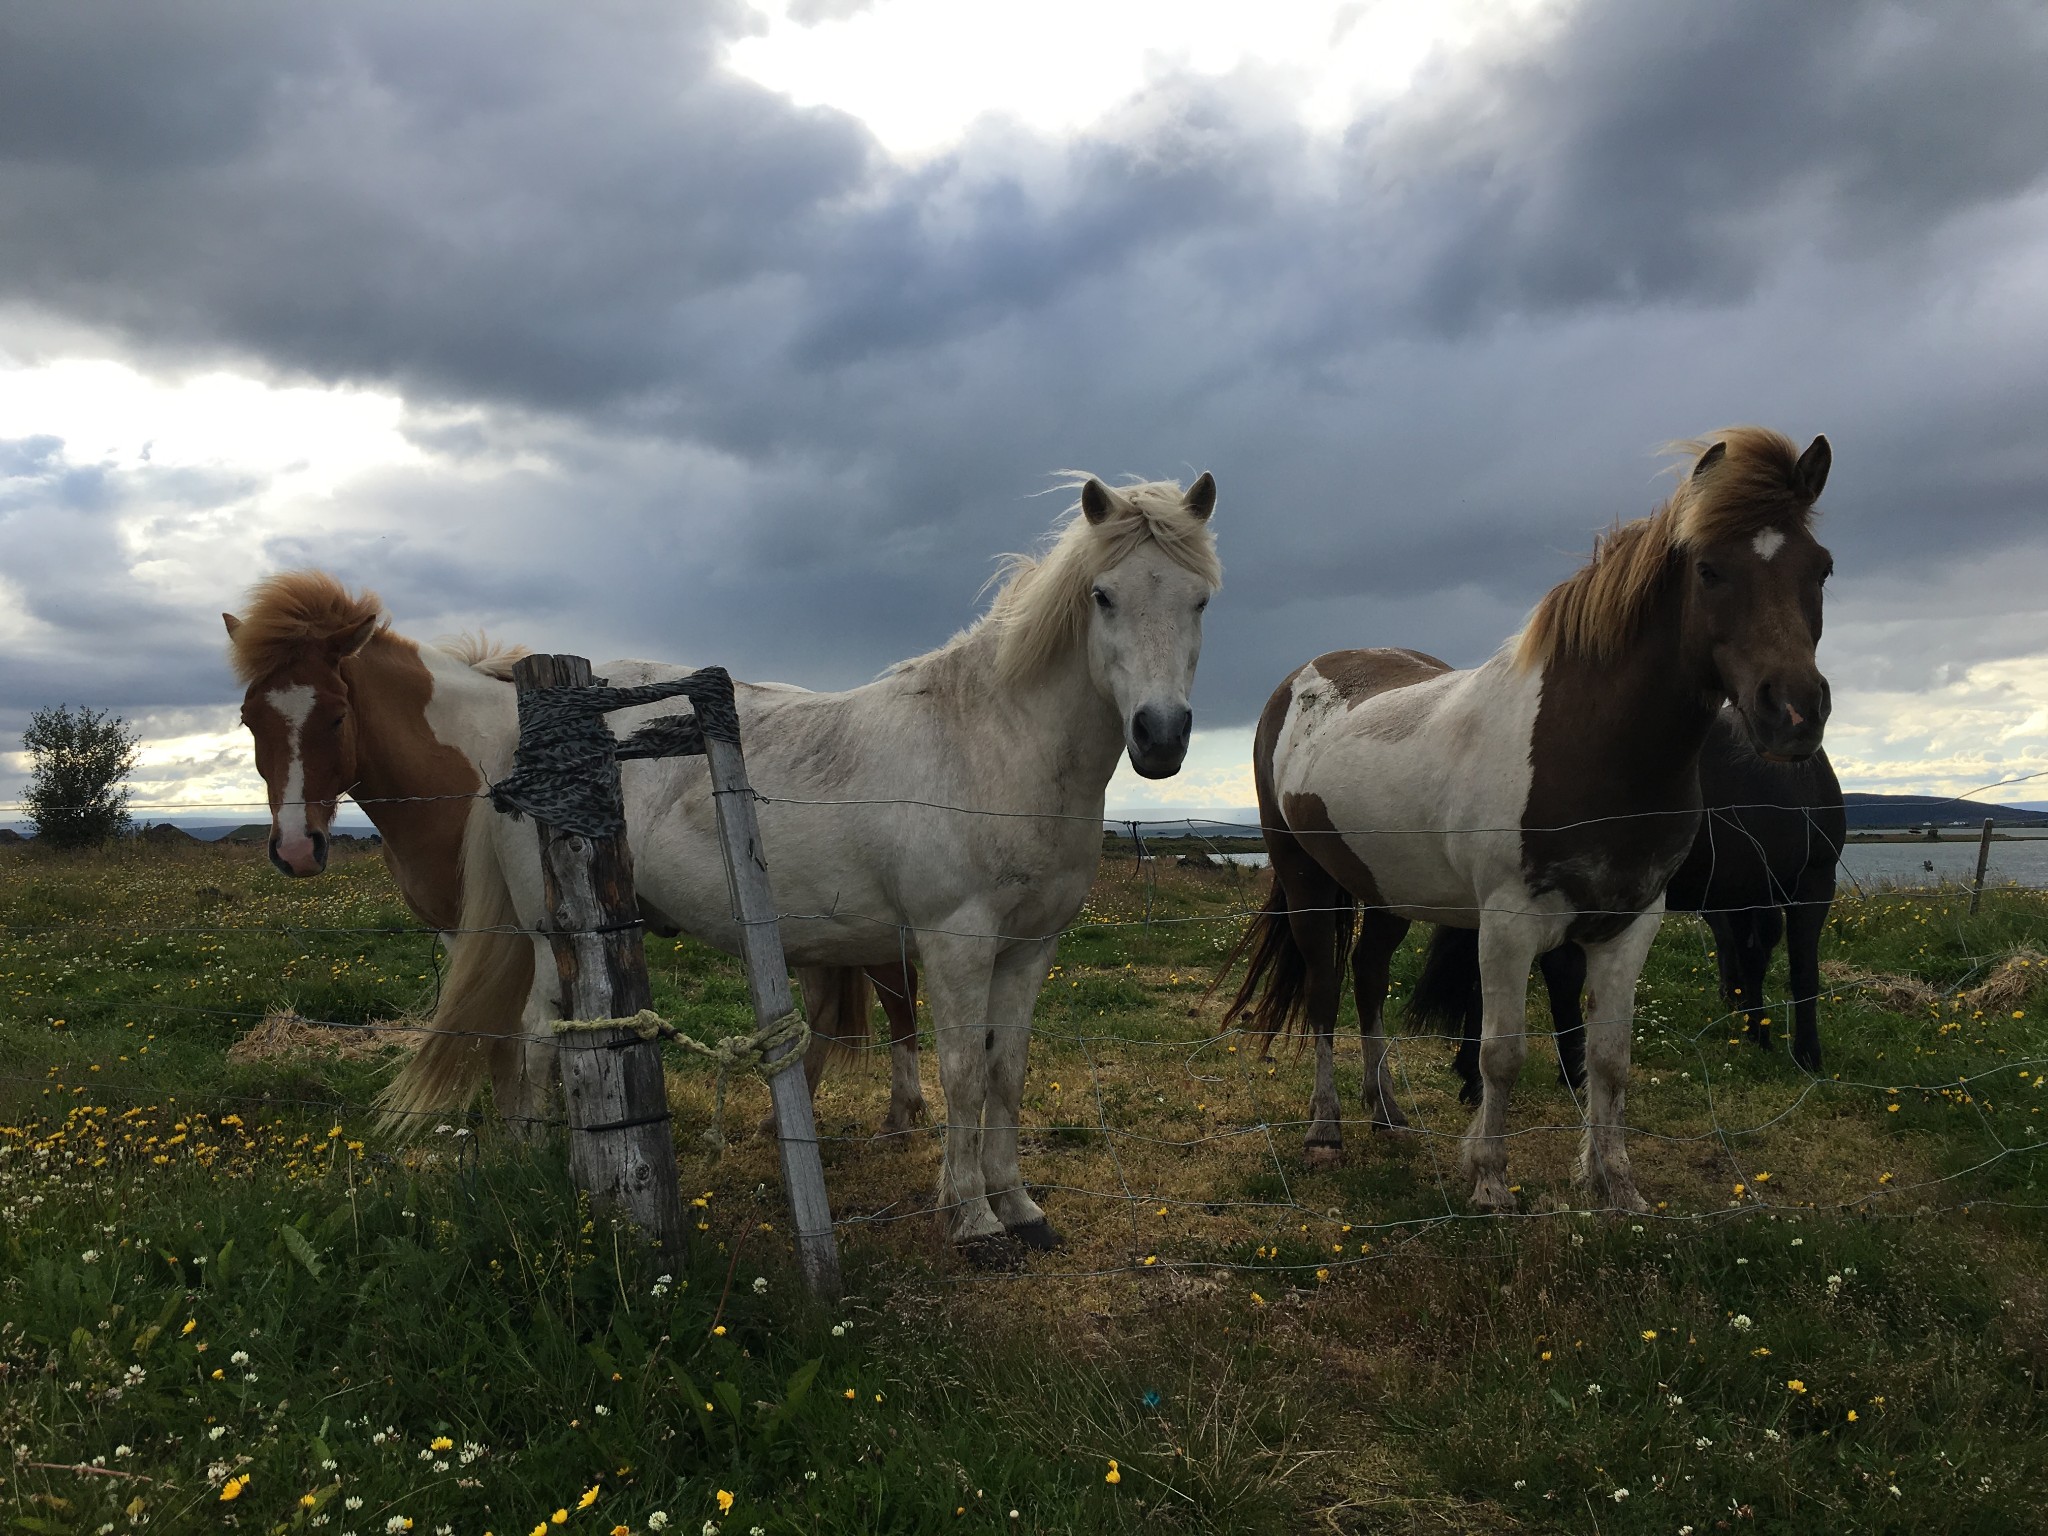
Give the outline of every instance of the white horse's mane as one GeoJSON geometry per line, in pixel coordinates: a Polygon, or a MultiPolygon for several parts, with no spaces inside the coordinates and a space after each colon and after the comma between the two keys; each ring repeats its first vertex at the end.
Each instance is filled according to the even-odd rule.
{"type": "MultiPolygon", "coordinates": [[[[890,675],[916,668],[985,635],[995,637],[997,673],[1006,681],[1024,681],[1041,671],[1062,649],[1079,642],[1084,632],[1094,581],[1151,539],[1173,560],[1217,588],[1221,586],[1222,570],[1209,521],[1186,508],[1184,486],[1171,480],[1130,482],[1110,489],[1112,511],[1099,525],[1081,515],[1078,497],[1037,554],[1015,553],[1002,556],[988,585],[996,590],[987,612],[936,650],[897,664],[890,675]]],[[[1059,481],[1077,488],[1096,477],[1070,469],[1059,473],[1059,481]]]]}
{"type": "Polygon", "coordinates": [[[510,682],[513,663],[532,653],[526,646],[493,640],[485,631],[465,632],[458,635],[441,637],[434,642],[436,648],[484,675],[510,682]]]}

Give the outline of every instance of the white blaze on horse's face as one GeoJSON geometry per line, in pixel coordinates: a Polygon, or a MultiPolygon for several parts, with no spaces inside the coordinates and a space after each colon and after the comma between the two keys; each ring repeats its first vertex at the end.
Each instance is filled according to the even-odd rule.
{"type": "MultiPolygon", "coordinates": [[[[1146,778],[1167,778],[1179,772],[1189,743],[1193,721],[1189,698],[1200,652],[1202,616],[1214,589],[1209,580],[1172,558],[1156,540],[1147,539],[1093,581],[1087,643],[1088,667],[1097,686],[1115,706],[1123,726],[1127,754],[1134,770],[1146,778]]],[[[1137,515],[1119,506],[1114,492],[1091,480],[1082,488],[1082,510],[1098,528],[1112,517],[1137,515]]],[[[1185,494],[1184,507],[1205,520],[1214,508],[1215,482],[1205,472],[1185,494]]]]}
{"type": "MultiPolygon", "coordinates": [[[[246,692],[240,714],[254,741],[256,767],[266,783],[272,820],[268,849],[272,864],[287,876],[302,877],[320,874],[326,866],[331,826],[339,798],[354,786],[357,777],[355,723],[347,686],[339,664],[366,643],[376,626],[373,621],[322,649],[253,683],[246,692]]],[[[240,622],[224,614],[232,637],[240,622]]]]}

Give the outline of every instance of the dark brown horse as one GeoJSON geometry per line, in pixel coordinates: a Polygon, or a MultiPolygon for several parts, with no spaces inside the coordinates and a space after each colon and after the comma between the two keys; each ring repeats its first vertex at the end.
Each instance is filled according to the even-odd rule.
{"type": "Polygon", "coordinates": [[[1476,928],[1483,990],[1482,1103],[1464,1140],[1475,1205],[1502,1210],[1515,1204],[1505,1177],[1507,1100],[1525,1056],[1527,976],[1536,957],[1570,938],[1585,947],[1595,1008],[1587,1027],[1588,1089],[1580,1178],[1603,1181],[1614,1205],[1641,1210],[1622,1132],[1635,982],[1663,911],[1663,892],[1694,843],[1701,805],[1697,758],[1718,711],[1731,699],[1761,749],[1801,759],[1819,749],[1830,697],[1815,661],[1829,557],[1808,526],[1831,460],[1824,438],[1802,453],[1778,433],[1742,427],[1684,447],[1692,463],[1673,496],[1653,516],[1613,529],[1584,568],[1544,597],[1523,633],[1483,666],[1463,673],[1412,650],[1346,651],[1319,657],[1292,675],[1270,699],[1255,735],[1254,774],[1274,877],[1270,900],[1239,946],[1252,957],[1231,1012],[1256,1004],[1255,1026],[1276,1031],[1302,1015],[1316,1042],[1316,1084],[1306,1141],[1312,1161],[1335,1159],[1342,1145],[1331,1048],[1340,976],[1350,960],[1365,1048],[1364,1099],[1377,1126],[1405,1125],[1392,1093],[1381,1021],[1389,959],[1413,920],[1476,928]]]}

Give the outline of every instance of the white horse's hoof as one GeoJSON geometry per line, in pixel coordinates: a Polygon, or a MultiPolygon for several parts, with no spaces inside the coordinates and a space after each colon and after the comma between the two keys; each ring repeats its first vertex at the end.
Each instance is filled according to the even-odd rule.
{"type": "Polygon", "coordinates": [[[1474,1208],[1482,1212],[1498,1214],[1513,1212],[1518,1208],[1518,1199],[1499,1176],[1483,1177],[1476,1183],[1471,1202],[1474,1208]]]}
{"type": "Polygon", "coordinates": [[[1329,1170],[1341,1166],[1343,1155],[1342,1145],[1314,1145],[1306,1147],[1304,1158],[1306,1166],[1312,1170],[1329,1170]]]}

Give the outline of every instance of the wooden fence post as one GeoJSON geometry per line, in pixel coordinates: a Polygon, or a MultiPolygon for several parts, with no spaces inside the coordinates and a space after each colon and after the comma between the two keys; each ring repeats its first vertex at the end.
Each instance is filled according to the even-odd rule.
{"type": "MultiPolygon", "coordinates": [[[[740,929],[743,958],[758,1029],[773,1024],[792,1010],[794,1001],[751,788],[738,738],[728,741],[706,729],[704,742],[731,894],[740,929]]],[[[769,1077],[783,1174],[795,1227],[798,1258],[814,1295],[836,1298],[841,1288],[840,1266],[820,1157],[813,1109],[803,1070],[794,1065],[769,1077]]],[[[772,1065],[800,1047],[791,1040],[768,1058],[772,1065]]]]}
{"type": "Polygon", "coordinates": [[[1994,819],[1987,817],[1983,822],[1968,914],[1975,916],[1978,912],[1985,879],[1993,835],[1994,819]]]}
{"type": "MultiPolygon", "coordinates": [[[[687,1245],[664,1074],[657,1043],[628,1027],[608,1026],[559,1030],[556,1039],[570,1134],[569,1160],[573,1178],[597,1205],[625,1215],[680,1261],[687,1245]]],[[[652,1004],[625,832],[600,839],[562,830],[537,818],[550,942],[562,986],[562,1010],[569,1021],[631,1017],[652,1004]]],[[[512,671],[519,690],[589,685],[593,679],[588,661],[578,656],[543,655],[521,658],[512,671]]],[[[619,770],[615,759],[606,765],[616,781],[619,770]]]]}

